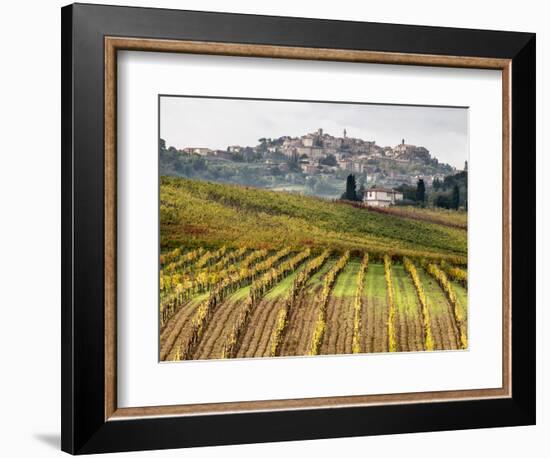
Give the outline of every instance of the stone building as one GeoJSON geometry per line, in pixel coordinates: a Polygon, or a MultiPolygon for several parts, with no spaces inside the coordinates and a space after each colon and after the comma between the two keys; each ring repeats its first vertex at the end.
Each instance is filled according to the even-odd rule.
{"type": "Polygon", "coordinates": [[[381,207],[386,207],[394,204],[398,201],[403,200],[403,193],[389,188],[375,187],[371,187],[373,188],[368,188],[364,195],[363,200],[364,204],[368,206],[381,207]]]}

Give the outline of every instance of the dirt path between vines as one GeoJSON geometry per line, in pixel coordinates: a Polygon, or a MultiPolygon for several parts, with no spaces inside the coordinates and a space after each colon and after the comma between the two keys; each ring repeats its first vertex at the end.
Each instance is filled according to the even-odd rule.
{"type": "Polygon", "coordinates": [[[160,361],[170,360],[174,355],[172,354],[176,344],[182,342],[187,331],[189,333],[191,328],[190,324],[193,316],[200,303],[208,297],[208,292],[193,299],[188,303],[181,307],[181,309],[169,320],[160,336],[160,361]]]}
{"type": "Polygon", "coordinates": [[[317,317],[317,306],[316,299],[318,294],[322,287],[322,278],[335,263],[335,259],[327,261],[324,265],[307,283],[303,292],[297,300],[296,306],[292,310],[288,321],[287,330],[282,341],[280,353],[281,356],[303,356],[308,354],[313,331],[317,317]]]}
{"type": "Polygon", "coordinates": [[[365,282],[363,296],[363,304],[361,320],[362,324],[361,341],[361,351],[369,353],[388,352],[388,329],[387,325],[389,309],[387,303],[386,285],[383,265],[378,263],[369,263],[365,278],[365,282]]]}
{"type": "Polygon", "coordinates": [[[351,259],[338,276],[336,280],[327,305],[326,329],[320,350],[320,354],[330,355],[331,354],[349,354],[353,353],[352,345],[353,337],[353,329],[354,313],[353,304],[357,285],[356,284],[360,263],[360,259],[351,259]]]}

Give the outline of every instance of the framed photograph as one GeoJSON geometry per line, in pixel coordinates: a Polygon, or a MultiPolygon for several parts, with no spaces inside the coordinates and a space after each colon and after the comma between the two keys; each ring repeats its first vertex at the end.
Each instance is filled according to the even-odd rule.
{"type": "Polygon", "coordinates": [[[62,449],[77,454],[535,424],[535,34],[525,33],[76,4],[62,8],[62,449]]]}

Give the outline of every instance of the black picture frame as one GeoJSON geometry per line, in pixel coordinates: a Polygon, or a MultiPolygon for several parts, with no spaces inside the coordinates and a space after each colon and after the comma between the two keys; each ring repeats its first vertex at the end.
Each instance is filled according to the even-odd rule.
{"type": "Polygon", "coordinates": [[[535,375],[536,366],[535,329],[535,196],[535,34],[525,33],[280,17],[79,4],[62,7],[62,236],[62,450],[77,454],[309,439],[525,425],[535,424],[535,375]],[[105,420],[104,227],[104,40],[106,36],[255,44],[403,53],[511,59],[512,228],[512,397],[504,399],[489,399],[227,414],[105,420]]]}

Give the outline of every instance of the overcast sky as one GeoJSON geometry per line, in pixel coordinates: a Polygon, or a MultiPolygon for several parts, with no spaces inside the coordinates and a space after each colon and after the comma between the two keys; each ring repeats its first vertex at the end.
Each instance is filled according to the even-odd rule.
{"type": "Polygon", "coordinates": [[[376,141],[379,146],[395,146],[404,138],[406,143],[425,147],[440,161],[462,169],[468,156],[468,110],[463,108],[402,106],[300,102],[217,99],[163,96],[160,103],[160,137],[166,140],[167,145],[180,149],[184,147],[205,147],[224,150],[230,145],[255,146],[261,137],[274,138],[286,135],[296,137],[323,128],[324,132],[340,137],[345,127],[348,136],[376,141]]]}

